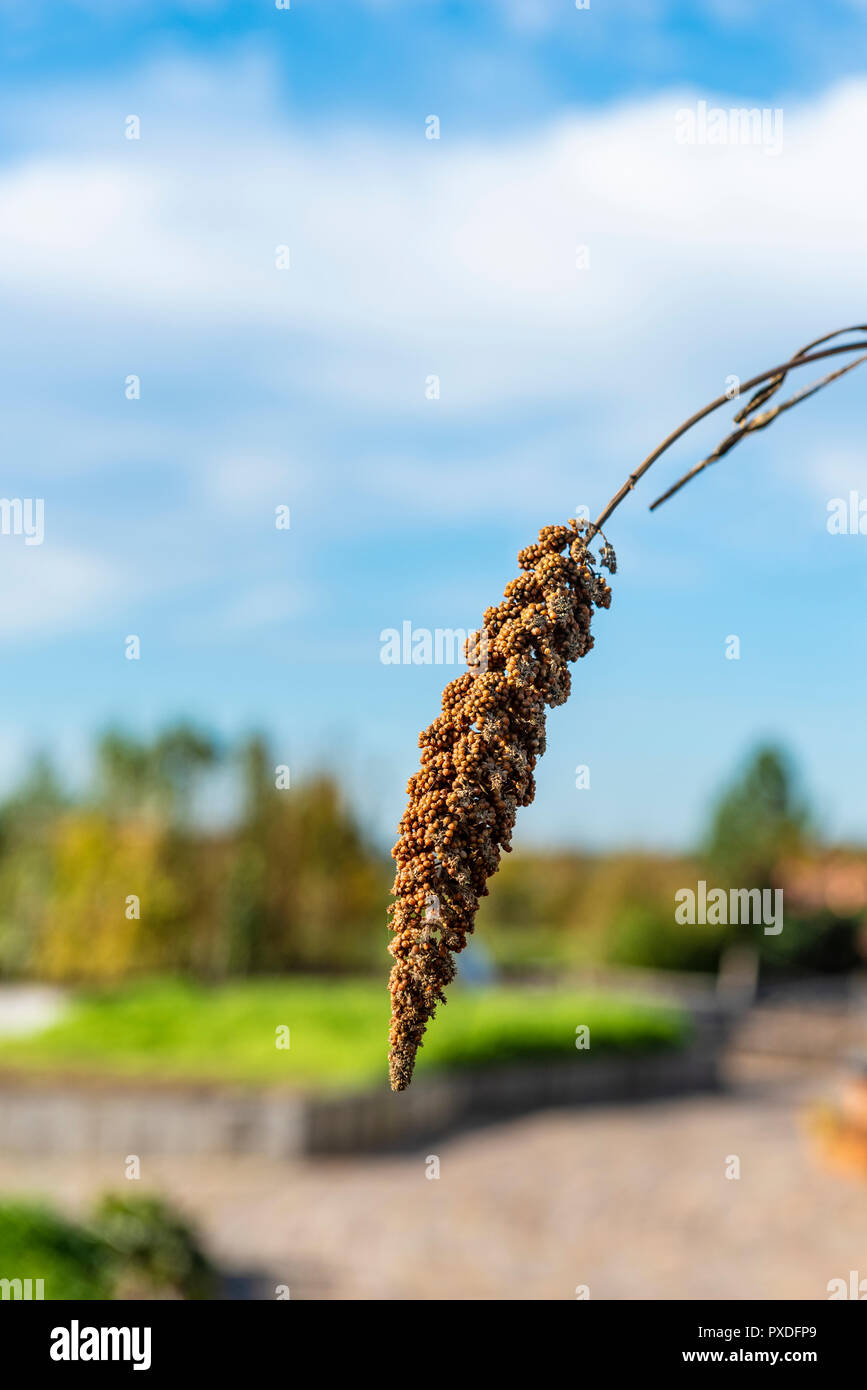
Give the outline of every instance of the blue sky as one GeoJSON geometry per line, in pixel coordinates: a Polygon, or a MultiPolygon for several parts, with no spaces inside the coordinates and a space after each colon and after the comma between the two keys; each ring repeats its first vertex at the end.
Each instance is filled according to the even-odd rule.
{"type": "MultiPolygon", "coordinates": [[[[823,332],[866,316],[867,193],[861,174],[867,107],[867,5],[602,3],[348,3],[126,5],[92,2],[0,6],[0,256],[3,497],[45,497],[46,535],[41,547],[0,536],[4,667],[0,784],[10,786],[35,748],[47,747],[72,780],[83,775],[92,734],[110,722],[150,731],[171,717],[192,716],[228,738],[262,726],[295,772],[326,761],[346,779],[373,833],[388,841],[416,758],[416,732],[434,716],[450,668],[382,665],[381,629],[473,627],[514,571],[516,549],[583,504],[596,513],[629,471],[678,421],[724,388],[728,374],[751,375],[823,332]],[[699,102],[783,110],[784,148],[681,146],[673,139],[676,113],[699,102]],[[126,634],[141,636],[141,661],[124,660],[126,634]],[[274,529],[274,507],[291,506],[291,530],[274,529]],[[141,377],[141,399],[125,399],[128,374],[141,377]],[[140,117],[141,139],[124,138],[128,115],[140,117]],[[440,117],[440,140],[424,138],[428,115],[440,117]],[[425,398],[428,375],[440,377],[440,399],[425,398]],[[290,269],[276,269],[275,249],[290,247],[290,269]]],[[[777,737],[793,749],[829,834],[867,837],[864,604],[866,537],[827,534],[828,500],[867,487],[863,445],[863,380],[855,373],[745,445],[653,517],[644,504],[726,432],[723,412],[663,460],[609,528],[620,561],[612,609],[596,618],[597,649],[575,669],[572,700],[551,715],[536,804],[525,813],[515,843],[679,845],[694,838],[709,798],[759,738],[777,737]],[[575,790],[576,765],[590,765],[591,790],[575,790]],[[724,659],[727,635],[741,637],[741,660],[724,659]]]]}

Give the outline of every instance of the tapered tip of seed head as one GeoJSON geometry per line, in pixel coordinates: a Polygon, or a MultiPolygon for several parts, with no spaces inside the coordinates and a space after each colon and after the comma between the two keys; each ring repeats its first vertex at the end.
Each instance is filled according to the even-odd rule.
{"type": "Polygon", "coordinates": [[[415,1060],[415,1049],[401,1048],[394,1049],[389,1058],[389,1072],[392,1091],[397,1092],[407,1089],[412,1079],[415,1060]]]}

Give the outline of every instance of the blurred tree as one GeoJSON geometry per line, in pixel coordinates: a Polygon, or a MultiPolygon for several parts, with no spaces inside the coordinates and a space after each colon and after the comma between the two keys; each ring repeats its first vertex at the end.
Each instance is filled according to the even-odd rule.
{"type": "Polygon", "coordinates": [[[263,738],[256,734],[238,750],[243,784],[243,814],[236,838],[225,901],[223,934],[225,969],[242,973],[299,968],[346,968],[369,962],[383,945],[388,876],[386,865],[365,841],[333,777],[325,773],[287,788],[277,786],[276,763],[263,738]],[[378,920],[383,923],[383,935],[370,930],[378,920]]]}
{"type": "Polygon", "coordinates": [[[193,810],[199,776],[214,766],[218,759],[218,749],[213,738],[183,722],[168,729],[155,740],[151,752],[154,782],[165,799],[169,814],[177,820],[188,822],[193,810]]]}
{"type": "Polygon", "coordinates": [[[140,812],[145,808],[150,790],[147,748],[142,742],[117,730],[109,730],[98,738],[95,751],[95,793],[97,802],[105,811],[119,818],[140,812]]]}
{"type": "Polygon", "coordinates": [[[61,786],[54,767],[47,753],[41,752],[36,755],[30,768],[22,781],[0,808],[0,841],[4,842],[27,839],[41,831],[69,805],[69,799],[61,786]]]}
{"type": "MultiPolygon", "coordinates": [[[[721,798],[714,812],[705,848],[708,870],[723,887],[785,889],[785,864],[801,857],[809,861],[816,847],[812,818],[799,792],[791,761],[777,747],[758,748],[745,770],[721,798]]],[[[748,924],[729,928],[729,941],[747,942],[761,960],[763,972],[777,973],[792,971],[819,973],[851,970],[858,964],[858,916],[843,918],[823,909],[813,910],[785,907],[783,932],[769,935],[748,924]]]]}
{"type": "Polygon", "coordinates": [[[183,969],[187,962],[187,944],[195,873],[190,862],[183,874],[173,873],[166,861],[166,841],[161,826],[141,820],[118,822],[94,810],[71,811],[62,821],[55,838],[51,877],[46,887],[42,917],[32,950],[37,972],[47,978],[116,981],[133,974],[164,969],[183,969]]]}
{"type": "Polygon", "coordinates": [[[782,860],[803,849],[809,833],[810,819],[806,806],[799,798],[793,769],[787,756],[778,748],[766,745],[755,752],[743,772],[722,795],[713,812],[704,852],[713,869],[727,885],[762,888],[774,886],[778,868],[782,860]]]}
{"type": "Polygon", "coordinates": [[[21,974],[31,962],[34,942],[37,938],[51,881],[53,838],[60,820],[70,803],[46,754],[40,752],[23,780],[0,808],[0,974],[21,974]]]}
{"type": "Polygon", "coordinates": [[[217,759],[217,748],[211,737],[182,722],[167,729],[149,744],[116,730],[108,730],[97,742],[95,765],[96,798],[99,805],[110,814],[121,818],[136,815],[156,817],[179,823],[187,822],[192,812],[198,775],[213,766],[217,759]]]}
{"type": "MultiPolygon", "coordinates": [[[[241,780],[241,819],[232,855],[222,917],[220,966],[226,973],[247,973],[268,968],[273,953],[269,948],[269,938],[274,932],[271,880],[274,874],[274,865],[269,863],[269,846],[280,840],[280,805],[270,768],[270,759],[265,739],[255,733],[240,746],[237,757],[241,780]]],[[[292,852],[288,842],[283,849],[284,862],[292,852]]],[[[284,917],[290,905],[284,902],[284,917]]]]}

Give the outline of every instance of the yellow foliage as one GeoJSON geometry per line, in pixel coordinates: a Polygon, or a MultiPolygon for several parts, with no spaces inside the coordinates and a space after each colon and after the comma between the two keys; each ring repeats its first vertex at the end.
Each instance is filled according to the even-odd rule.
{"type": "Polygon", "coordinates": [[[181,886],[165,867],[166,834],[158,825],[144,821],[118,823],[97,812],[78,811],[61,818],[55,832],[52,881],[39,934],[36,963],[38,973],[48,979],[112,980],[136,970],[143,971],[174,965],[173,934],[182,928],[185,896],[181,886]]]}

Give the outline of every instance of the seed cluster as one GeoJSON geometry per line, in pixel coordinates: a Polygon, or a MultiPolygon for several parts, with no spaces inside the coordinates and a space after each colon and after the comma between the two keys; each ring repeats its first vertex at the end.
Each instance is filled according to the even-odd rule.
{"type": "MultiPolygon", "coordinates": [[[[517,808],[531,804],[535,794],[534,767],[545,748],[546,707],[564,704],[571,690],[570,664],[593,647],[590,625],[593,606],[608,608],[612,594],[587,547],[588,523],[572,519],[565,525],[542,527],[537,542],[518,553],[521,574],[507,584],[502,603],[485,611],[483,629],[469,637],[466,646],[467,671],[445,687],[441,713],[420,736],[421,766],[408,782],[409,801],[392,854],[397,861],[391,929],[396,934],[389,948],[394,960],[389,983],[392,1001],[389,1064],[392,1090],[407,1088],[425,1029],[456,973],[455,955],[465,947],[487,879],[497,870],[501,851],[509,852],[517,808]]],[[[617,561],[607,541],[597,563],[613,572],[617,561]]]]}

